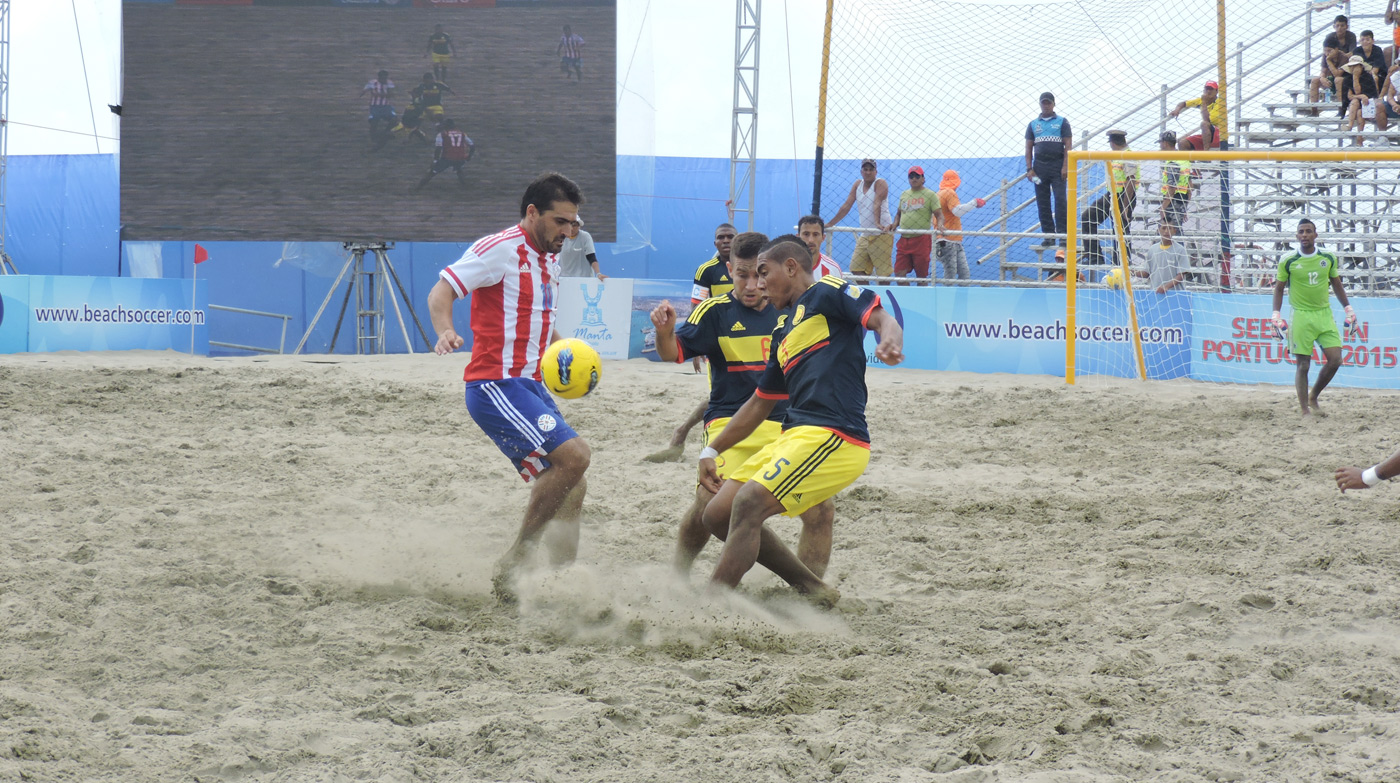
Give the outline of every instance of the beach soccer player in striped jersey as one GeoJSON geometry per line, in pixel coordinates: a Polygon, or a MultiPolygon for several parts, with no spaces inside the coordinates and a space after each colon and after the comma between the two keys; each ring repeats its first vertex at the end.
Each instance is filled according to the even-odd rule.
{"type": "Polygon", "coordinates": [[[571,26],[563,25],[563,33],[556,49],[556,55],[561,57],[560,68],[567,80],[571,78],[571,73],[576,73],[578,81],[582,80],[581,62],[585,43],[583,38],[572,32],[571,26]]]}
{"type": "Polygon", "coordinates": [[[1329,290],[1335,293],[1345,310],[1347,329],[1354,329],[1358,321],[1340,279],[1339,262],[1335,254],[1316,247],[1317,236],[1314,223],[1306,218],[1299,221],[1296,235],[1300,246],[1299,251],[1289,254],[1280,262],[1274,287],[1272,322],[1279,334],[1289,334],[1290,348],[1296,359],[1295,386],[1303,416],[1319,408],[1318,397],[1335,375],[1342,363],[1341,338],[1330,309],[1329,290]],[[1315,343],[1322,348],[1325,363],[1309,393],[1308,376],[1315,343]],[[1291,327],[1281,316],[1282,299],[1285,287],[1288,291],[1293,321],[1291,327]]]}
{"type": "MultiPolygon", "coordinates": [[[[659,356],[666,361],[684,362],[689,356],[706,356],[710,374],[710,394],[704,414],[705,445],[729,423],[731,416],[751,397],[766,366],[772,334],[779,317],[778,310],[767,302],[757,274],[757,256],[768,237],[756,232],[746,232],[735,237],[727,266],[734,287],[724,295],[711,298],[694,308],[683,324],[677,325],[676,311],[669,301],[664,301],[651,311],[651,319],[656,328],[656,345],[659,356]]],[[[830,554],[834,506],[829,499],[802,514],[803,526],[797,555],[816,576],[824,575],[830,554]]],[[[714,494],[709,488],[697,484],[694,501],[682,519],[674,563],[678,571],[686,574],[712,535],[703,522],[703,511],[714,494]]],[[[723,480],[780,435],[787,405],[779,401],[751,435],[715,458],[718,474],[723,480]]]]}
{"type": "Polygon", "coordinates": [[[474,341],[471,358],[464,372],[467,411],[527,482],[534,482],[517,539],[497,564],[493,579],[495,594],[503,600],[513,600],[516,575],[550,525],[547,547],[551,562],[559,566],[573,561],[577,553],[580,513],[586,490],[585,473],[590,463],[590,447],[567,423],[541,379],[540,360],[549,344],[560,339],[554,325],[560,271],[556,257],[584,199],[578,186],[562,174],[550,172],[532,180],[521,199],[519,224],[476,241],[458,260],[442,270],[428,297],[429,314],[438,337],[434,350],[439,356],[450,353],[465,345],[453,322],[453,303],[470,294],[470,326],[474,341]]]}
{"type": "Polygon", "coordinates": [[[813,278],[819,280],[825,276],[844,277],[844,273],[837,262],[819,249],[825,238],[825,223],[819,215],[806,215],[798,220],[798,235],[803,241],[814,259],[813,278]]]}
{"type": "Polygon", "coordinates": [[[379,70],[375,79],[368,82],[362,90],[360,96],[369,95],[369,118],[370,138],[372,145],[391,128],[397,124],[397,116],[391,104],[392,93],[395,88],[387,70],[379,70]]]}
{"type": "Polygon", "coordinates": [[[898,364],[903,358],[901,325],[883,309],[876,293],[833,277],[812,280],[813,257],[798,236],[784,234],[765,245],[758,258],[758,272],[771,305],[784,311],[773,334],[768,361],[755,392],[700,454],[698,481],[717,495],[707,506],[703,519],[715,535],[726,540],[711,584],[734,588],[757,561],[817,603],[832,605],[840,594],[816,575],[763,524],[774,514],[794,516],[834,496],[862,475],[870,459],[870,439],[866,423],[866,356],[863,344],[866,328],[879,333],[875,356],[888,365],[898,364]],[[784,399],[788,404],[782,434],[721,482],[715,458],[749,437],[784,399]]]}

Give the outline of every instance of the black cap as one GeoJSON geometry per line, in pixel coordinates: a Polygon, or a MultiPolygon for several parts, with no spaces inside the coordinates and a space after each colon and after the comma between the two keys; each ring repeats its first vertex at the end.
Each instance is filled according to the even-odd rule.
{"type": "Polygon", "coordinates": [[[1054,103],[1055,99],[1054,95],[1050,92],[1042,92],[1039,98],[1039,102],[1049,102],[1054,103]]]}
{"type": "Polygon", "coordinates": [[[1175,131],[1167,130],[1161,133],[1159,137],[1159,142],[1165,142],[1173,144],[1177,143],[1177,137],[1175,131]]]}
{"type": "Polygon", "coordinates": [[[1127,132],[1123,130],[1114,129],[1106,131],[1106,135],[1111,139],[1117,139],[1126,141],[1127,132]]]}

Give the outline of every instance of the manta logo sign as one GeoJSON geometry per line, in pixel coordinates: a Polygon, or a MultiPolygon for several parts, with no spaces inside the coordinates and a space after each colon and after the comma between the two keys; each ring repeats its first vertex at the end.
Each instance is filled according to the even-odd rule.
{"type": "Polygon", "coordinates": [[[596,346],[607,346],[615,339],[606,325],[603,310],[602,301],[606,283],[598,282],[596,291],[590,295],[588,282],[580,284],[584,305],[579,325],[573,332],[573,336],[596,346]]]}

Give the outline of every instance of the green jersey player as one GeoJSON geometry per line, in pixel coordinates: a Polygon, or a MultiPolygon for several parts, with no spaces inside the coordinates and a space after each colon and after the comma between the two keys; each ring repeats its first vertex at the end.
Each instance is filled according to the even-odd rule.
{"type": "Polygon", "coordinates": [[[1273,324],[1282,334],[1289,327],[1280,314],[1284,289],[1288,290],[1293,319],[1290,335],[1290,348],[1296,359],[1295,386],[1303,415],[1309,415],[1318,408],[1318,397],[1335,375],[1342,363],[1341,338],[1331,312],[1328,291],[1333,291],[1345,309],[1347,330],[1355,328],[1357,319],[1340,279],[1339,263],[1336,254],[1316,248],[1316,228],[1312,221],[1304,219],[1299,222],[1296,236],[1300,246],[1299,251],[1289,254],[1280,262],[1273,294],[1273,324]],[[1325,362],[1309,394],[1308,378],[1314,342],[1322,348],[1325,362]]]}

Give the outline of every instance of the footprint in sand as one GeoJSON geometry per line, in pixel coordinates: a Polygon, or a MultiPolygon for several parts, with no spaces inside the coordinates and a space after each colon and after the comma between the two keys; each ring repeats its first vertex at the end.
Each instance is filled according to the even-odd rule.
{"type": "Polygon", "coordinates": [[[1240,598],[1240,602],[1246,606],[1263,611],[1268,611],[1275,607],[1276,603],[1271,597],[1263,594],[1252,593],[1244,595],[1240,598]]]}

